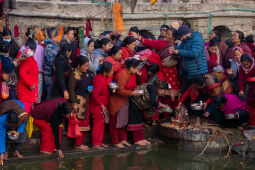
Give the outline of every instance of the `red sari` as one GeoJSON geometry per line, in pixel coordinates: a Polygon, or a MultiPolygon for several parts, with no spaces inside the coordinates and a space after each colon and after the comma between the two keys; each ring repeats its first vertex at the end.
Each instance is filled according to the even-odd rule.
{"type": "Polygon", "coordinates": [[[126,47],[122,47],[122,55],[121,59],[124,60],[125,60],[130,57],[133,57],[135,53],[134,49],[133,51],[131,51],[126,47]]]}

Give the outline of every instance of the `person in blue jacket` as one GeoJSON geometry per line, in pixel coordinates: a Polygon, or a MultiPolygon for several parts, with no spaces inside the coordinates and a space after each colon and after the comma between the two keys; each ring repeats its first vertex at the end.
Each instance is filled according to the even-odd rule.
{"type": "Polygon", "coordinates": [[[180,45],[176,47],[171,49],[173,53],[181,57],[181,65],[182,89],[182,93],[187,90],[192,83],[192,77],[200,75],[204,75],[208,73],[208,70],[206,56],[204,44],[204,40],[202,38],[201,34],[197,32],[191,32],[188,26],[184,25],[180,26],[177,32],[182,41],[180,45]]]}
{"type": "Polygon", "coordinates": [[[17,132],[18,138],[17,140],[9,140],[12,142],[9,142],[15,145],[13,155],[19,157],[17,158],[22,158],[22,156],[19,152],[21,143],[23,143],[26,139],[26,133],[25,129],[27,122],[28,118],[28,114],[24,111],[24,106],[20,101],[16,100],[10,100],[3,102],[0,106],[0,162],[4,160],[2,159],[7,159],[8,156],[6,146],[7,132],[11,130],[15,130],[17,132]]]}

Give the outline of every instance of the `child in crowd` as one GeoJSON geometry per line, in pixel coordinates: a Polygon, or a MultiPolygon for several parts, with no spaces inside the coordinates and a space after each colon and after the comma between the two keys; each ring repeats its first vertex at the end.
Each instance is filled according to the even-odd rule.
{"type": "Polygon", "coordinates": [[[109,146],[103,144],[103,140],[105,127],[105,118],[109,116],[108,113],[108,103],[110,92],[108,88],[109,78],[110,77],[112,76],[113,72],[112,64],[109,62],[105,62],[101,65],[100,69],[95,77],[93,81],[94,90],[92,96],[91,107],[91,111],[93,120],[92,139],[92,144],[94,149],[96,149],[100,150],[105,148],[109,146]]]}

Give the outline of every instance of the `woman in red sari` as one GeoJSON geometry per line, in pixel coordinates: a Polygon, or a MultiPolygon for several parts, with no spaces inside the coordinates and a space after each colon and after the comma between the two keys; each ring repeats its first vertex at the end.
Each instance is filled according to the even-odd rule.
{"type": "Polygon", "coordinates": [[[125,60],[130,57],[133,57],[135,53],[136,40],[133,36],[129,36],[125,38],[122,44],[122,60],[125,60]]]}
{"type": "Polygon", "coordinates": [[[118,72],[123,65],[122,58],[121,60],[122,54],[122,48],[118,46],[114,46],[111,48],[110,55],[112,56],[107,56],[109,57],[105,58],[104,62],[108,61],[109,62],[112,64],[113,68],[113,73],[114,73],[118,72]]]}
{"type": "MultiPolygon", "coordinates": [[[[171,85],[171,93],[173,97],[165,97],[162,102],[165,104],[168,104],[171,108],[175,108],[177,106],[178,102],[178,98],[180,91],[180,90],[179,69],[177,60],[179,59],[174,56],[173,56],[169,49],[172,45],[174,47],[178,45],[178,41],[176,40],[177,36],[177,30],[173,28],[169,28],[167,32],[166,41],[164,40],[151,40],[140,37],[134,34],[133,35],[135,39],[137,39],[145,45],[150,47],[156,50],[159,50],[159,55],[161,59],[163,67],[163,72],[165,77],[164,77],[167,82],[167,83],[171,85]]],[[[166,118],[170,115],[166,114],[165,114],[165,118],[166,118]]],[[[154,117],[157,121],[158,117],[158,116],[154,117]]]]}
{"type": "Polygon", "coordinates": [[[91,111],[93,120],[92,141],[93,148],[96,149],[100,150],[105,148],[109,146],[103,144],[103,140],[105,124],[105,116],[108,116],[108,103],[109,95],[108,82],[109,82],[108,78],[112,76],[113,71],[112,66],[112,64],[108,62],[104,62],[101,66],[100,69],[95,77],[93,81],[94,90],[92,96],[91,107],[91,111]]]}

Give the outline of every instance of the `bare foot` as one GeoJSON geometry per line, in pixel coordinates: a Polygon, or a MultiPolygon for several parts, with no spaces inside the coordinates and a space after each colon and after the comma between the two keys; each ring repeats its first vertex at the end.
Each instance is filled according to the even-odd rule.
{"type": "Polygon", "coordinates": [[[15,156],[20,159],[24,158],[23,157],[23,155],[21,155],[18,151],[14,151],[13,156],[15,156]]]}
{"type": "Polygon", "coordinates": [[[42,151],[40,151],[41,153],[49,155],[54,154],[52,152],[42,151]]]}
{"type": "Polygon", "coordinates": [[[6,153],[8,152],[4,153],[4,160],[7,160],[8,158],[8,153],[6,153]]]}
{"type": "Polygon", "coordinates": [[[79,145],[81,146],[74,146],[75,149],[82,150],[84,151],[89,150],[89,147],[84,145],[79,145]]]}
{"type": "Polygon", "coordinates": [[[109,146],[105,144],[100,145],[105,148],[109,148],[109,146]]]}
{"type": "Polygon", "coordinates": [[[128,147],[130,147],[132,145],[126,141],[122,140],[124,141],[119,142],[122,144],[128,147]]]}
{"type": "Polygon", "coordinates": [[[118,148],[125,148],[125,147],[122,143],[118,143],[118,144],[113,145],[118,148]]]}
{"type": "Polygon", "coordinates": [[[103,150],[105,148],[99,145],[94,145],[92,148],[96,150],[103,150]]]}
{"type": "Polygon", "coordinates": [[[150,144],[152,143],[146,140],[143,140],[143,142],[149,145],[150,144]]]}
{"type": "Polygon", "coordinates": [[[147,144],[142,140],[139,141],[134,143],[137,145],[142,146],[146,146],[147,144]]]}

